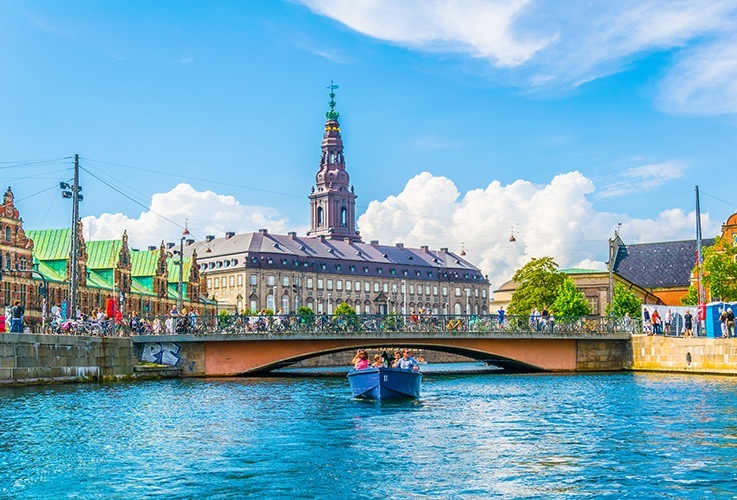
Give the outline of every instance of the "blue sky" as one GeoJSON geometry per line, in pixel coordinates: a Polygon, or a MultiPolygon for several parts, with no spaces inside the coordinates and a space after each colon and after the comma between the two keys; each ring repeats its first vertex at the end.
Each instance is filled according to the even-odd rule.
{"type": "Polygon", "coordinates": [[[606,241],[620,222],[622,238],[629,242],[693,238],[694,234],[694,185],[701,186],[705,236],[713,236],[735,208],[734,154],[737,149],[737,34],[734,29],[737,1],[684,1],[556,2],[549,0],[489,2],[478,0],[190,2],[0,1],[0,96],[0,171],[16,195],[26,229],[61,227],[69,224],[70,208],[55,186],[70,177],[71,155],[82,156],[83,215],[89,237],[116,237],[126,228],[136,246],[177,239],[185,218],[197,238],[230,230],[306,231],[309,224],[308,195],[316,173],[330,81],[335,79],[348,168],[358,196],[359,227],[365,239],[461,249],[497,283],[532,256],[551,255],[563,266],[601,266],[606,257],[606,241]],[[518,244],[508,241],[513,230],[518,244]]]}

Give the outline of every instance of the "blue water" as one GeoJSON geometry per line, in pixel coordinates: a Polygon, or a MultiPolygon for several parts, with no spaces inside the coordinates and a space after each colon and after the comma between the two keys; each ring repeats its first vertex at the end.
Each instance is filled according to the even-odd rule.
{"type": "Polygon", "coordinates": [[[575,496],[593,498],[735,498],[737,494],[737,378],[642,374],[508,375],[504,374],[432,375],[425,376],[421,400],[382,403],[353,400],[345,377],[180,380],[134,383],[74,385],[0,389],[0,498],[379,498],[389,495],[405,498],[559,498],[575,496]]]}

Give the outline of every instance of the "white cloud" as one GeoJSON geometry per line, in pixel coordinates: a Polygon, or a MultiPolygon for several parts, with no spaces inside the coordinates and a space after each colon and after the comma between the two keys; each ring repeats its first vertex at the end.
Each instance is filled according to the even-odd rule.
{"type": "Polygon", "coordinates": [[[610,180],[605,181],[597,194],[597,198],[610,198],[650,191],[662,187],[665,182],[683,177],[686,167],[683,163],[675,161],[669,161],[660,163],[653,163],[629,167],[615,173],[610,180]]]}
{"type": "MultiPolygon", "coordinates": [[[[494,180],[486,188],[471,190],[463,196],[451,180],[424,172],[409,180],[401,192],[382,201],[373,201],[358,221],[365,240],[378,239],[384,243],[402,242],[409,246],[429,245],[433,249],[448,247],[458,253],[464,245],[468,260],[480,267],[489,277],[493,286],[498,286],[511,277],[515,270],[533,257],[552,256],[562,268],[571,267],[605,268],[609,239],[619,223],[623,223],[620,232],[626,243],[694,239],[695,215],[678,209],[666,210],[655,219],[637,219],[624,214],[597,212],[587,198],[596,190],[593,182],[577,171],[558,175],[547,185],[538,185],[522,180],[504,186],[494,180]],[[513,230],[516,242],[508,241],[513,230]]],[[[702,214],[704,234],[718,234],[719,224],[711,221],[708,214],[702,214]]]]}
{"type": "Polygon", "coordinates": [[[198,191],[188,184],[182,183],[165,193],[158,193],[152,197],[150,210],[141,213],[138,218],[132,218],[120,213],[106,213],[99,216],[90,216],[83,219],[85,239],[115,239],[121,237],[123,230],[127,230],[131,248],[145,248],[151,245],[157,245],[162,241],[178,242],[182,233],[182,227],[188,219],[192,237],[201,240],[209,233],[221,238],[227,230],[239,233],[254,231],[261,228],[267,228],[270,232],[283,233],[287,231],[288,220],[279,214],[278,209],[267,207],[242,205],[232,196],[220,195],[211,191],[198,191]]]}
{"type": "Polygon", "coordinates": [[[406,0],[399,2],[392,0],[300,0],[316,13],[330,17],[354,30],[377,39],[426,52],[453,52],[487,60],[491,67],[503,69],[494,73],[495,79],[507,79],[524,88],[568,88],[620,71],[637,58],[668,50],[673,51],[675,64],[664,83],[659,101],[669,110],[699,113],[737,113],[737,69],[733,66],[737,56],[733,25],[737,19],[737,2],[730,0],[631,0],[606,1],[574,0],[562,2],[558,0],[406,0]]]}

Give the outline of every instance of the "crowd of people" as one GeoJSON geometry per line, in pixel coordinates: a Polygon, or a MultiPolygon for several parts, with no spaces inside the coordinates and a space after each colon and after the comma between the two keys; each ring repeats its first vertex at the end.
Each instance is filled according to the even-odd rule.
{"type": "Polygon", "coordinates": [[[369,360],[369,355],[365,349],[359,349],[351,362],[354,366],[354,370],[360,370],[370,368],[375,368],[388,367],[409,370],[420,370],[420,363],[424,363],[424,359],[421,357],[416,358],[411,355],[411,350],[405,349],[394,351],[394,358],[392,359],[386,350],[379,354],[373,355],[373,363],[369,360]]]}
{"type": "Polygon", "coordinates": [[[74,333],[80,329],[90,332],[105,335],[152,335],[186,333],[196,332],[201,327],[198,311],[194,308],[182,308],[180,312],[174,305],[167,315],[163,317],[157,316],[148,317],[139,315],[136,311],[132,311],[125,317],[118,308],[107,311],[102,308],[92,309],[89,314],[77,310],[75,319],[64,318],[60,307],[56,305],[51,308],[50,328],[57,333],[74,333]]]}

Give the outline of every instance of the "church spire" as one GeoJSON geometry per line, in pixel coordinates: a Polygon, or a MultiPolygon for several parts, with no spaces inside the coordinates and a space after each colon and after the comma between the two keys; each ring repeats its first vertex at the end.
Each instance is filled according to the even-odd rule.
{"type": "Polygon", "coordinates": [[[338,120],[339,114],[335,109],[335,90],[340,88],[331,81],[331,85],[327,87],[330,91],[329,110],[326,114],[326,119],[319,170],[316,176],[316,183],[309,197],[311,201],[311,230],[308,234],[312,236],[322,236],[339,239],[348,238],[353,241],[360,241],[360,237],[355,224],[355,202],[356,196],[350,182],[350,178],[345,168],[345,161],[340,126],[338,120]]]}

